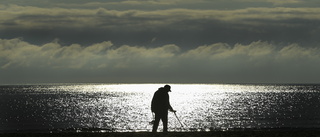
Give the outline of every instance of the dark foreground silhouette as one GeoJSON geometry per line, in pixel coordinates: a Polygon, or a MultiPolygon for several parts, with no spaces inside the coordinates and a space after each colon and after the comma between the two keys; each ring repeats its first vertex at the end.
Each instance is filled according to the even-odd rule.
{"type": "Polygon", "coordinates": [[[1,137],[40,137],[44,136],[47,137],[316,137],[320,136],[320,130],[318,129],[316,130],[288,130],[266,131],[224,131],[202,132],[171,132],[163,133],[141,132],[108,132],[104,133],[86,132],[79,132],[81,133],[71,132],[49,133],[0,133],[1,137]]]}
{"type": "Polygon", "coordinates": [[[158,127],[160,120],[163,122],[163,132],[167,132],[168,130],[168,126],[167,128],[168,122],[168,110],[173,111],[171,112],[176,112],[172,107],[170,104],[169,96],[168,92],[171,92],[171,87],[170,85],[166,85],[163,87],[161,87],[155,92],[151,102],[151,109],[152,113],[155,113],[155,119],[153,123],[153,128],[152,132],[157,132],[158,127]]]}

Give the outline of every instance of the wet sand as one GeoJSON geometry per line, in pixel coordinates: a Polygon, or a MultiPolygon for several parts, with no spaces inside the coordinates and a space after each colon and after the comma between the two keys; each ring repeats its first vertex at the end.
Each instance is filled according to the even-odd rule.
{"type": "Polygon", "coordinates": [[[292,130],[287,130],[285,131],[225,131],[203,132],[174,132],[164,133],[136,132],[118,132],[96,133],[43,133],[0,133],[0,137],[320,137],[320,131],[318,130],[300,130],[302,131],[297,130],[291,131],[292,130]]]}

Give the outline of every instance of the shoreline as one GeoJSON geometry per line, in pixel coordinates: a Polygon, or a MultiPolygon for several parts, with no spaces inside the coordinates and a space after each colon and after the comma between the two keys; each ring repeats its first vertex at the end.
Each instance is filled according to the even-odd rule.
{"type": "MultiPolygon", "coordinates": [[[[151,129],[147,130],[121,130],[105,128],[71,128],[63,129],[65,128],[57,129],[31,129],[19,130],[21,129],[13,130],[0,130],[0,134],[7,133],[147,133],[151,132],[151,129]]],[[[173,130],[169,130],[168,134],[169,133],[195,133],[216,132],[262,132],[283,131],[319,131],[320,133],[320,128],[310,128],[304,127],[306,128],[300,127],[281,127],[279,128],[234,128],[222,129],[218,128],[214,129],[213,128],[207,129],[191,129],[173,130]]],[[[159,129],[157,133],[163,133],[159,129]]]]}
{"type": "Polygon", "coordinates": [[[8,132],[0,131],[0,137],[42,137],[40,136],[53,137],[93,137],[320,137],[320,128],[277,128],[273,129],[236,129],[224,131],[221,130],[205,132],[202,131],[198,132],[166,132],[168,133],[159,132],[155,133],[143,131],[144,132],[109,132],[102,130],[97,129],[95,130],[86,130],[80,131],[76,130],[54,131],[45,131],[47,132],[41,131],[42,132],[36,131],[20,131],[12,132],[14,131],[8,132]]]}
{"type": "Polygon", "coordinates": [[[165,133],[159,132],[155,133],[149,132],[111,132],[99,133],[81,132],[77,133],[73,132],[49,133],[0,133],[0,137],[36,137],[40,136],[53,137],[86,137],[90,136],[95,137],[301,137],[320,136],[320,130],[295,130],[293,131],[287,130],[285,131],[223,131],[201,132],[171,132],[165,133]]]}

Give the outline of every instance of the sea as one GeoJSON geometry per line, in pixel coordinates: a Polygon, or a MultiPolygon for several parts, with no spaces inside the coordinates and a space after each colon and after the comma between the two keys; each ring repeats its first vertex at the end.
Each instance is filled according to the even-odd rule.
{"type": "MultiPolygon", "coordinates": [[[[151,110],[151,102],[154,92],[165,84],[161,83],[149,84],[119,84],[69,83],[67,84],[34,84],[12,85],[0,85],[0,132],[151,132],[153,126],[150,122],[155,118],[151,110]]],[[[175,113],[169,112],[168,117],[168,130],[174,132],[201,132],[237,130],[270,130],[293,129],[320,129],[320,84],[170,84],[172,92],[169,92],[171,106],[178,112],[175,113]]],[[[161,121],[158,130],[162,131],[162,123],[161,121]]]]}

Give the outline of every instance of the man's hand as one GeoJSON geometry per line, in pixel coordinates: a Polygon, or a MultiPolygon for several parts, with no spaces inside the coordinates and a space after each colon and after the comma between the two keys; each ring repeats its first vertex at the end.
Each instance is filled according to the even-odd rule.
{"type": "Polygon", "coordinates": [[[176,111],[177,110],[170,109],[169,111],[173,112],[174,114],[176,111]]]}

